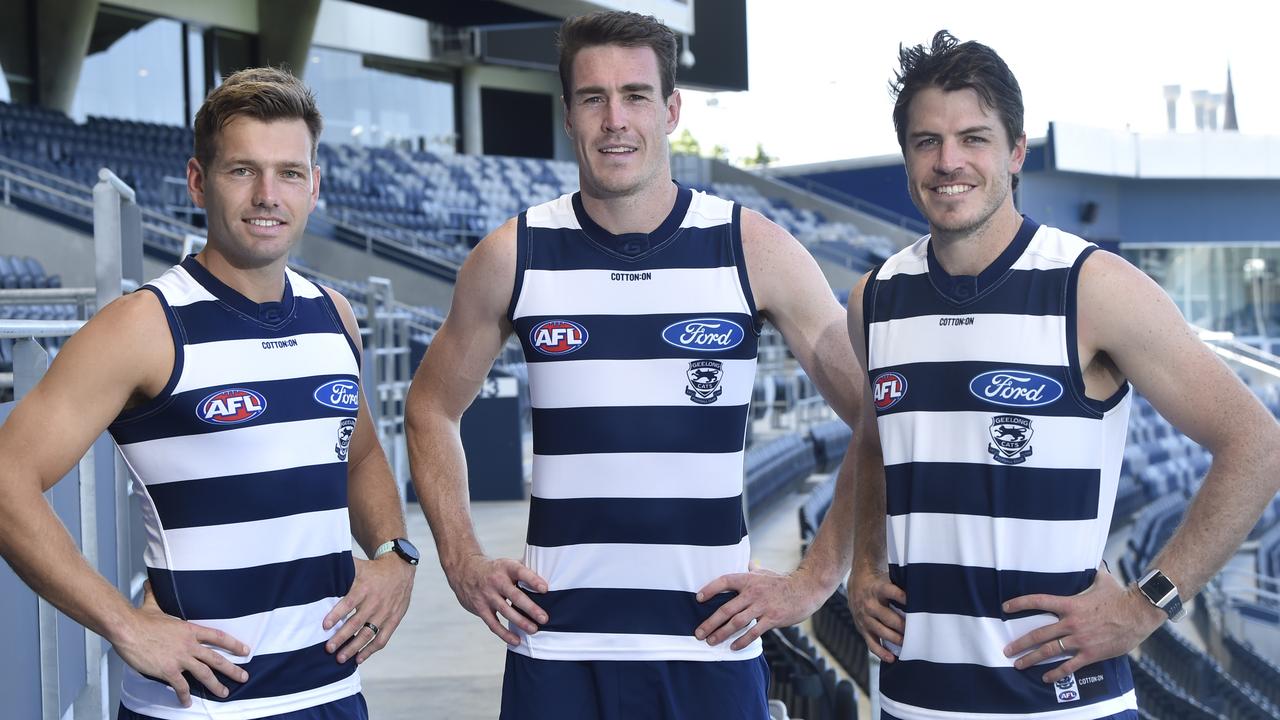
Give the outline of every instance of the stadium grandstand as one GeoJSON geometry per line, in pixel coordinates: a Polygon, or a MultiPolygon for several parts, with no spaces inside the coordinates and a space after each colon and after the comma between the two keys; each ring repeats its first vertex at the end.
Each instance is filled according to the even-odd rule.
{"type": "MultiPolygon", "coordinates": [[[[382,720],[496,717],[504,649],[457,601],[443,578],[423,515],[411,502],[403,403],[414,370],[448,312],[458,271],[477,241],[522,209],[578,190],[578,170],[565,137],[553,37],[564,16],[597,8],[639,10],[657,15],[681,35],[681,86],[718,91],[747,90],[747,0],[498,0],[419,3],[406,0],[247,0],[199,4],[177,0],[0,0],[0,61],[9,94],[0,104],[0,422],[41,377],[65,340],[111,299],[134,290],[203,244],[205,219],[185,190],[193,110],[220,78],[241,67],[278,63],[297,69],[316,92],[327,126],[318,150],[323,176],[321,200],[290,266],[350,298],[365,342],[363,380],[379,434],[407,503],[410,536],[424,550],[413,605],[391,644],[360,669],[372,717],[382,720]]],[[[1275,300],[1279,212],[1280,166],[1263,150],[1276,141],[1206,131],[1177,141],[1056,125],[1033,146],[1018,196],[1022,207],[1122,254],[1162,284],[1212,348],[1277,417],[1280,412],[1280,301],[1275,300]],[[1227,174],[1213,157],[1255,158],[1245,174],[1227,174]]],[[[1280,506],[1274,500],[1242,548],[1195,602],[1190,621],[1162,628],[1130,656],[1143,718],[1280,718],[1280,506]]],[[[861,275],[916,238],[925,226],[905,195],[901,158],[874,158],[752,172],[706,157],[675,156],[675,180],[760,211],[802,241],[843,303],[861,275]]],[[[835,476],[851,437],[770,327],[760,348],[745,458],[745,502],[755,561],[782,572],[795,566],[832,502],[835,476]]],[[[0,615],[11,619],[11,650],[0,663],[4,718],[97,720],[115,716],[123,664],[110,647],[32,593],[6,565],[0,564],[0,615]]],[[[495,556],[519,556],[523,548],[531,448],[528,370],[514,341],[500,356],[483,391],[463,421],[475,521],[482,544],[495,556]]],[[[874,718],[877,662],[854,627],[843,587],[806,623],[766,634],[772,717],[823,720],[874,718]]],[[[1135,580],[1176,527],[1210,463],[1208,453],[1136,398],[1105,560],[1125,580],[1135,580]]],[[[93,565],[127,597],[140,600],[144,575],[139,504],[118,451],[105,434],[47,497],[93,565]]]]}

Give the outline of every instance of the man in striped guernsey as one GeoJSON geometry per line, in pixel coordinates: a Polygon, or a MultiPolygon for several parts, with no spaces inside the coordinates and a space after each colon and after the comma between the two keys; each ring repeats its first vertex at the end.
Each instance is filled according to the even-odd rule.
{"type": "Polygon", "coordinates": [[[568,19],[559,35],[567,130],[578,155],[581,191],[529,209],[480,242],[460,272],[449,317],[434,339],[412,386],[406,412],[415,485],[437,542],[443,567],[461,603],[510,645],[502,701],[502,718],[764,720],[767,676],[758,638],[767,628],[800,621],[829,596],[851,561],[851,507],[843,475],[839,501],[800,569],[789,575],[749,570],[750,547],[742,512],[744,440],[761,324],[765,318],[779,327],[796,356],[836,409],[849,418],[861,396],[841,311],[815,262],[793,238],[757,213],[671,182],[667,137],[679,120],[680,94],[674,88],[676,38],[653,18],[617,12],[568,19]],[[469,521],[465,466],[456,425],[506,339],[513,331],[525,349],[533,410],[533,485],[524,561],[486,558],[469,521]]]}
{"type": "Polygon", "coordinates": [[[1238,379],[1201,344],[1160,288],[1135,268],[1081,239],[1018,214],[1011,195],[1026,153],[1021,92],[1009,68],[991,48],[941,32],[931,44],[901,50],[894,117],[913,201],[930,223],[930,234],[867,274],[851,294],[848,317],[855,348],[866,365],[874,400],[855,436],[858,516],[850,606],[869,646],[884,661],[880,673],[882,718],[909,720],[977,718],[1137,718],[1137,707],[1126,654],[1167,618],[1180,619],[1179,603],[1195,594],[1238,546],[1278,488],[1278,424],[1238,379]],[[1187,434],[1211,450],[1215,462],[1183,525],[1140,582],[1124,588],[1101,563],[1112,515],[1132,393],[1136,387],[1187,434]]]}
{"type": "MultiPolygon", "coordinates": [[[[380,544],[406,534],[399,497],[359,388],[360,334],[348,301],[287,269],[285,262],[318,198],[320,171],[315,156],[321,121],[309,89],[283,70],[251,69],[234,74],[210,95],[195,118],[195,154],[188,164],[189,193],[208,216],[208,245],[137,292],[108,305],[69,340],[43,380],[14,411],[0,434],[0,455],[7,459],[0,490],[0,551],[28,583],[60,609],[110,641],[126,664],[120,719],[287,718],[294,720],[354,720],[367,717],[356,666],[383,646],[407,609],[415,568],[395,551],[371,562],[352,560],[353,532],[372,558],[380,544]],[[83,560],[39,493],[61,477],[107,425],[133,474],[146,534],[147,593],[137,610],[83,560]]],[[[391,544],[412,557],[404,540],[391,544]]]]}

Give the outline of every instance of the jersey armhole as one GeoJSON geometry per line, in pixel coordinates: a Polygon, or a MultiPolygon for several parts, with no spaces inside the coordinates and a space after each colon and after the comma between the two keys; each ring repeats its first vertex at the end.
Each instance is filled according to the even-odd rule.
{"type": "Polygon", "coordinates": [[[184,365],[185,332],[175,312],[162,293],[157,287],[148,284],[141,287],[139,291],[145,290],[153,293],[157,298],[165,315],[174,347],[174,364],[165,386],[156,396],[133,408],[121,412],[111,424],[127,423],[142,419],[164,408],[169,402],[181,376],[184,365]]]}
{"type": "Polygon", "coordinates": [[[864,352],[867,364],[866,370],[870,372],[871,355],[869,346],[871,321],[874,316],[873,308],[875,300],[874,288],[877,280],[878,272],[883,268],[883,263],[875,266],[869,271],[866,284],[864,285],[862,301],[862,323],[864,352]]]}
{"type": "MultiPolygon", "coordinates": [[[[346,340],[357,365],[358,375],[362,368],[362,356],[359,345],[356,344],[355,339],[351,336],[333,299],[325,287],[315,284],[320,291],[320,296],[324,302],[324,306],[331,316],[332,320],[336,323],[339,331],[346,340]]],[[[359,327],[357,320],[357,328],[359,327]]]]}
{"type": "Polygon", "coordinates": [[[757,336],[761,334],[763,327],[763,320],[760,316],[752,293],[743,245],[741,227],[741,218],[742,206],[735,201],[732,206],[730,239],[732,256],[737,269],[740,286],[752,320],[753,330],[757,336]]]}
{"type": "Polygon", "coordinates": [[[1099,247],[1090,244],[1076,258],[1069,272],[1064,290],[1065,298],[1064,304],[1066,345],[1069,363],[1068,372],[1072,393],[1079,404],[1087,411],[1101,417],[1117,406],[1130,390],[1130,384],[1126,378],[1117,390],[1105,400],[1096,400],[1087,396],[1079,354],[1078,337],[1078,285],[1080,273],[1085,261],[1099,247]]]}
{"type": "Polygon", "coordinates": [[[531,249],[531,241],[527,224],[527,211],[523,211],[517,217],[516,240],[516,266],[511,295],[507,311],[507,318],[513,329],[515,325],[515,312],[519,302],[523,287],[523,280],[525,272],[530,263],[531,249]]]}

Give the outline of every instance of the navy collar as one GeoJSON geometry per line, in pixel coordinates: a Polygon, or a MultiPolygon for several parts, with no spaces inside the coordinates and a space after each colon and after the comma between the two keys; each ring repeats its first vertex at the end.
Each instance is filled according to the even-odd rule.
{"type": "Polygon", "coordinates": [[[935,289],[946,299],[956,304],[966,304],[986,293],[997,285],[1006,275],[1016,261],[1025,251],[1040,225],[1024,215],[1022,224],[1010,243],[992,263],[977,275],[949,275],[936,257],[933,241],[927,243],[927,261],[930,280],[935,289]]]}
{"type": "Polygon", "coordinates": [[[194,279],[221,302],[254,322],[271,327],[277,327],[290,320],[294,309],[294,295],[286,272],[282,299],[278,302],[255,303],[221,281],[199,262],[195,258],[193,253],[182,260],[181,265],[194,279]]]}
{"type": "Polygon", "coordinates": [[[692,191],[676,183],[677,195],[672,210],[659,226],[652,233],[627,233],[614,235],[599,225],[588,215],[582,202],[580,192],[575,192],[571,198],[574,212],[583,232],[588,239],[607,253],[622,260],[633,261],[641,259],[661,249],[678,234],[691,202],[692,191]]]}

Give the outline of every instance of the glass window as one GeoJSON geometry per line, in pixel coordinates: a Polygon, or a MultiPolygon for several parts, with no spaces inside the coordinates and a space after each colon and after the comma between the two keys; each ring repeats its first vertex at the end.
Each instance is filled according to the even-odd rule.
{"type": "Polygon", "coordinates": [[[452,153],[455,148],[455,134],[452,84],[432,79],[367,67],[361,54],[312,46],[304,79],[314,91],[325,122],[323,142],[361,145],[375,147],[397,144],[438,153],[452,153]]]}
{"type": "Polygon", "coordinates": [[[183,87],[182,24],[173,20],[155,19],[124,33],[107,48],[86,58],[81,71],[70,115],[78,121],[84,121],[88,115],[122,118],[174,125],[185,125],[183,87]]]}

